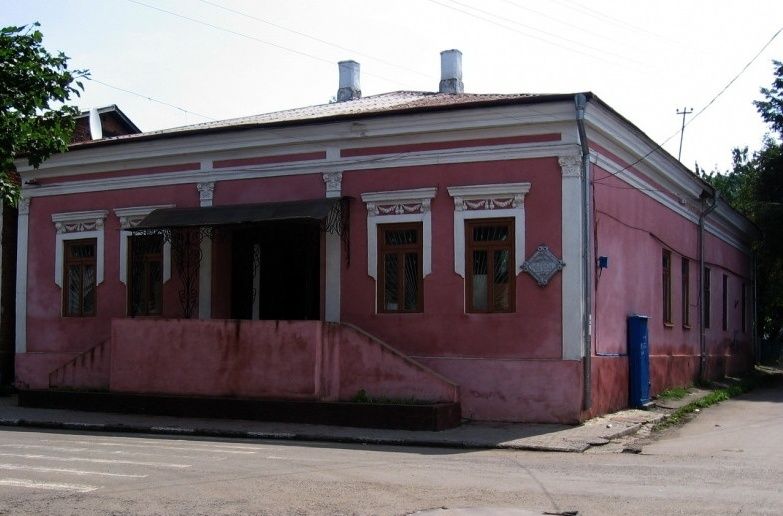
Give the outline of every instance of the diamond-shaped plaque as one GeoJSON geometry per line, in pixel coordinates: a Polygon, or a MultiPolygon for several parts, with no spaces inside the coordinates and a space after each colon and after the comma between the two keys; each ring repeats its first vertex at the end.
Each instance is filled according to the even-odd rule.
{"type": "Polygon", "coordinates": [[[557,272],[563,269],[566,264],[553,254],[546,245],[539,246],[534,254],[522,264],[521,270],[530,274],[536,281],[539,286],[545,286],[557,272]]]}

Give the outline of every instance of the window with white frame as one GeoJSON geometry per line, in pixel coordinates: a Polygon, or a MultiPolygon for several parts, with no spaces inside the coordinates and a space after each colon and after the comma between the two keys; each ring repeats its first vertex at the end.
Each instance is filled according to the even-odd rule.
{"type": "Polygon", "coordinates": [[[54,281],[63,291],[62,312],[64,316],[74,316],[78,317],[95,315],[96,309],[96,287],[104,281],[104,224],[108,210],[95,210],[52,214],[51,219],[55,226],[56,233],[55,254],[55,268],[54,281]]]}
{"type": "Polygon", "coordinates": [[[128,286],[128,316],[161,314],[162,298],[162,285],[171,278],[171,244],[158,236],[134,236],[132,231],[148,214],[157,209],[172,208],[176,205],[161,205],[118,208],[113,211],[119,219],[121,228],[119,245],[120,249],[119,255],[120,261],[119,278],[122,283],[128,286]]]}
{"type": "Polygon", "coordinates": [[[423,312],[423,279],[431,273],[432,238],[430,205],[437,192],[437,187],[415,189],[364,193],[361,198],[367,205],[367,233],[368,275],[376,280],[377,304],[376,311],[380,313],[399,312],[423,312]],[[392,267],[394,258],[403,260],[400,264],[408,263],[409,267],[392,267]],[[398,281],[391,281],[391,274],[399,276],[398,281]],[[383,264],[379,263],[379,253],[383,258],[383,264]],[[411,235],[415,235],[416,243],[411,240],[411,235]]]}
{"type": "Polygon", "coordinates": [[[530,183],[508,183],[449,187],[448,191],[454,202],[454,268],[456,273],[465,279],[465,309],[467,313],[514,312],[514,283],[524,261],[524,231],[525,223],[524,198],[530,189],[530,183]],[[470,267],[466,273],[466,261],[470,267]]]}

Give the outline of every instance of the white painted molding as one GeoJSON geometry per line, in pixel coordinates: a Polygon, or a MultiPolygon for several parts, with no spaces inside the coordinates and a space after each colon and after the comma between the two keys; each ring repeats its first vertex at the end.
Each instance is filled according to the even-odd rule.
{"type": "Polygon", "coordinates": [[[55,226],[57,232],[56,237],[55,262],[55,282],[61,289],[63,286],[64,241],[68,240],[91,239],[96,239],[96,285],[100,285],[104,279],[104,222],[109,210],[95,210],[52,214],[51,219],[55,226]]]}
{"type": "MultiPolygon", "coordinates": [[[[688,204],[683,204],[638,176],[621,166],[610,158],[598,153],[597,165],[618,179],[637,189],[642,193],[653,199],[694,224],[698,224],[698,215],[694,210],[690,209],[688,204]]],[[[733,235],[719,227],[708,217],[704,224],[707,232],[720,239],[726,243],[747,254],[751,252],[750,248],[733,235]]],[[[601,186],[594,186],[595,189],[601,186]]]]}
{"type": "MultiPolygon", "coordinates": [[[[325,272],[324,319],[329,322],[339,322],[341,318],[341,285],[342,253],[342,240],[338,234],[331,232],[326,232],[324,237],[325,255],[325,272]]],[[[342,194],[342,171],[332,171],[321,174],[326,187],[325,198],[339,198],[342,194]]],[[[339,151],[335,148],[327,149],[327,158],[332,160],[339,159],[339,151]]]]}
{"type": "Polygon", "coordinates": [[[465,221],[475,219],[502,218],[513,218],[515,229],[515,276],[521,273],[521,266],[525,259],[525,221],[524,198],[531,188],[531,183],[510,183],[506,184],[498,184],[459,186],[448,187],[448,192],[454,202],[454,270],[460,277],[465,278],[465,221]]]}
{"type": "Polygon", "coordinates": [[[581,194],[581,156],[567,155],[558,159],[562,171],[561,192],[561,247],[562,261],[566,264],[562,271],[561,304],[562,360],[580,360],[584,354],[583,327],[584,299],[582,288],[584,275],[582,259],[583,247],[582,221],[583,213],[581,194]]]}
{"type": "MultiPolygon", "coordinates": [[[[129,230],[137,226],[148,214],[157,209],[174,208],[174,204],[159,205],[117,208],[113,210],[115,214],[119,219],[121,228],[119,238],[119,278],[120,282],[127,285],[128,246],[128,238],[134,234],[129,230]]],[[[164,284],[170,280],[171,276],[171,243],[164,240],[162,252],[163,263],[162,280],[164,284]]]]}
{"type": "Polygon", "coordinates": [[[25,353],[27,346],[26,334],[27,322],[27,298],[28,242],[29,220],[29,210],[31,199],[24,196],[20,198],[18,205],[17,238],[17,268],[16,287],[15,291],[16,295],[15,345],[16,353],[25,353]]]}
{"type": "MultiPolygon", "coordinates": [[[[204,320],[211,318],[212,299],[212,238],[206,237],[200,241],[200,248],[201,260],[199,264],[198,307],[198,313],[199,319],[204,320]]],[[[199,195],[201,207],[209,207],[213,206],[215,182],[201,182],[196,185],[199,195]]]]}
{"type": "Polygon", "coordinates": [[[580,178],[582,174],[582,167],[581,156],[577,155],[566,155],[558,157],[558,162],[560,166],[563,177],[573,177],[580,178]]]}
{"type": "MultiPolygon", "coordinates": [[[[470,109],[423,113],[416,117],[416,123],[411,123],[411,115],[395,115],[362,120],[362,131],[356,131],[355,120],[322,124],[307,124],[276,129],[273,133],[263,127],[241,131],[229,131],[219,134],[195,134],[181,133],[168,138],[134,142],[120,153],[116,153],[116,146],[85,145],[78,153],[65,153],[53,156],[40,166],[39,177],[47,177],[52,169],[70,167],[93,171],[88,166],[99,165],[102,171],[124,169],[116,164],[120,160],[148,161],[151,165],[141,164],[132,168],[173,163],[165,161],[173,156],[198,155],[194,162],[203,158],[222,159],[220,153],[230,152],[235,157],[246,151],[252,156],[271,154],[269,148],[287,146],[296,141],[298,153],[321,150],[337,141],[355,141],[357,145],[387,145],[387,143],[370,143],[370,138],[405,136],[414,141],[421,141],[420,135],[441,132],[440,139],[454,139],[454,130],[485,134],[488,139],[497,136],[530,135],[567,131],[574,123],[573,100],[541,104],[504,106],[481,109],[470,109]]],[[[34,170],[24,160],[17,160],[16,165],[23,177],[34,170]]],[[[476,136],[465,136],[465,140],[476,136]]]]}
{"type": "Polygon", "coordinates": [[[363,193],[361,197],[367,208],[367,229],[368,275],[377,281],[378,276],[377,251],[377,233],[379,224],[392,224],[410,222],[422,222],[422,274],[424,278],[431,273],[432,267],[431,261],[432,247],[431,212],[430,208],[432,199],[436,196],[437,187],[416,189],[363,193]]]}
{"type": "Polygon", "coordinates": [[[342,172],[337,171],[335,172],[326,172],[322,174],[322,177],[326,187],[326,198],[335,198],[341,196],[342,172]]]}
{"type": "Polygon", "coordinates": [[[202,183],[198,183],[196,187],[199,193],[201,207],[208,207],[212,206],[214,198],[214,194],[215,182],[204,182],[202,183]]]}
{"type": "Polygon", "coordinates": [[[38,186],[27,186],[22,189],[26,196],[33,197],[69,194],[136,188],[144,188],[184,184],[192,184],[207,181],[217,182],[225,180],[235,180],[323,173],[325,168],[329,171],[364,170],[370,172],[392,167],[404,167],[437,164],[479,162],[548,157],[553,157],[579,149],[574,143],[553,142],[545,144],[525,144],[479,147],[466,150],[461,148],[430,151],[412,152],[381,159],[375,155],[342,159],[340,163],[325,165],[310,161],[295,163],[282,163],[235,168],[224,168],[208,171],[190,171],[95,179],[71,181],[38,186]]]}

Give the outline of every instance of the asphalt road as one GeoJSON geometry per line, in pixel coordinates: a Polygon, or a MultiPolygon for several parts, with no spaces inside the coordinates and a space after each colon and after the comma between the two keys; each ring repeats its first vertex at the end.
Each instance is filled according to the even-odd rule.
{"type": "Polygon", "coordinates": [[[509,451],[481,451],[295,443],[9,430],[0,430],[0,514],[404,514],[441,507],[455,508],[474,507],[482,515],[491,507],[511,507],[540,512],[577,511],[581,514],[780,514],[783,510],[783,439],[783,388],[759,391],[707,410],[685,427],[644,448],[643,454],[600,453],[578,454],[509,451]]]}

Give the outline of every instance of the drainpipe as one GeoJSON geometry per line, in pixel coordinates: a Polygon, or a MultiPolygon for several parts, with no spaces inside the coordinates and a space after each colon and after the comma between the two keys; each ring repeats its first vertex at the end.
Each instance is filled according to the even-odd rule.
{"type": "Polygon", "coordinates": [[[698,237],[699,253],[699,297],[700,301],[699,306],[699,323],[700,353],[699,376],[702,381],[706,380],[707,364],[706,335],[704,316],[705,294],[704,274],[705,270],[704,247],[704,239],[705,221],[706,217],[716,209],[719,195],[718,191],[715,191],[711,194],[705,190],[701,194],[702,204],[702,211],[699,217],[698,237]]]}
{"type": "Polygon", "coordinates": [[[581,166],[582,226],[582,251],[583,283],[582,287],[583,293],[583,334],[584,341],[583,376],[583,410],[589,410],[592,405],[591,372],[591,358],[592,350],[591,333],[592,311],[592,290],[591,286],[592,268],[590,245],[591,208],[589,191],[590,185],[589,177],[590,163],[589,147],[584,122],[587,98],[585,94],[580,93],[575,96],[576,111],[577,115],[576,119],[581,149],[582,162],[581,166]]]}

